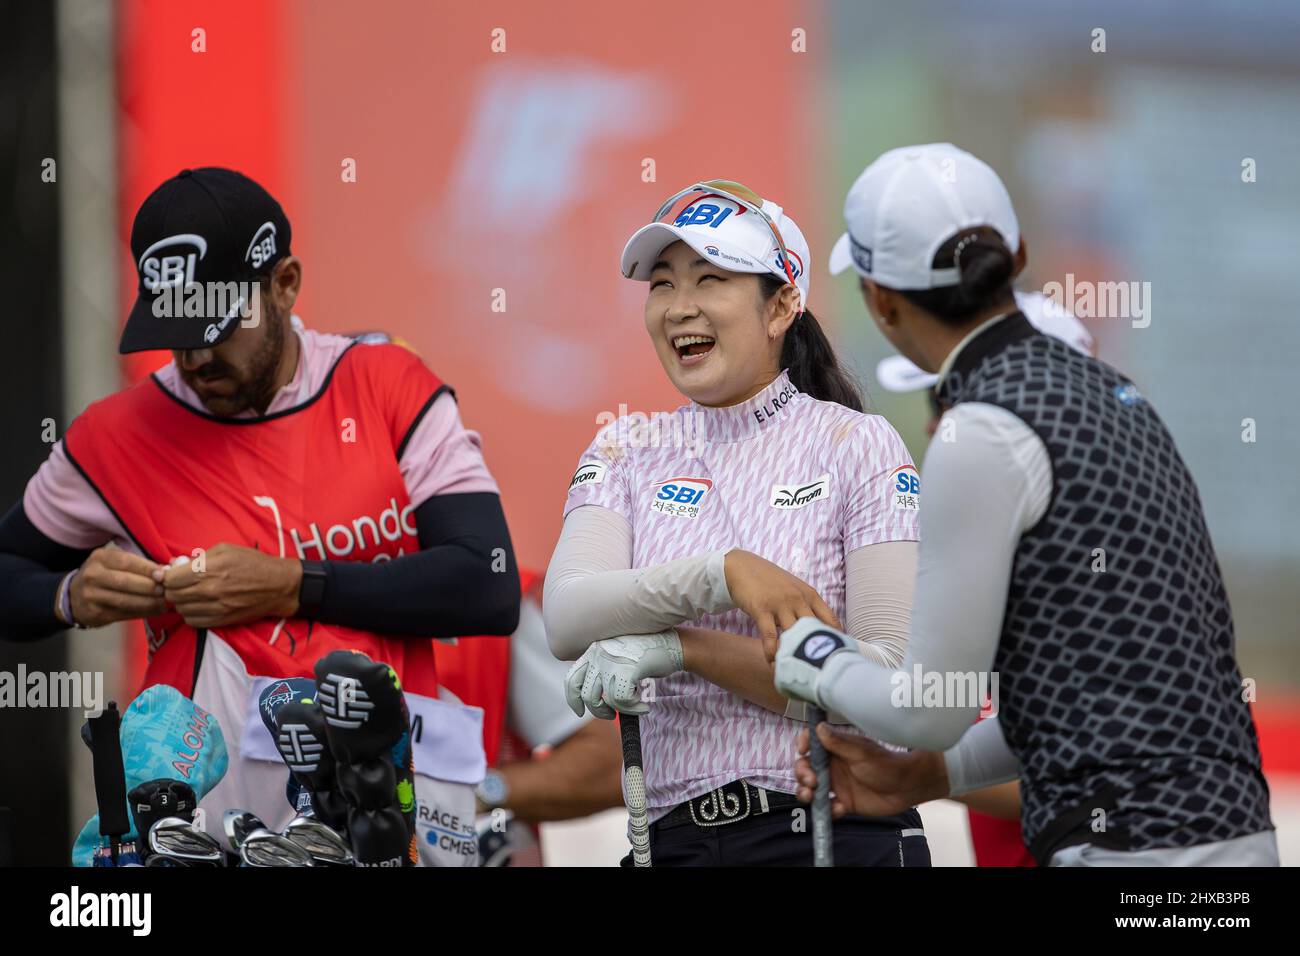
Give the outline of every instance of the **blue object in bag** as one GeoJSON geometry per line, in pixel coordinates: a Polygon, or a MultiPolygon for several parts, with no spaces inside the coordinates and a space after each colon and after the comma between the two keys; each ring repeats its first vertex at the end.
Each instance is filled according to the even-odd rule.
{"type": "MultiPolygon", "coordinates": [[[[122,716],[120,734],[122,757],[128,791],[145,782],[162,778],[182,780],[192,787],[197,798],[201,800],[225,775],[228,765],[227,749],[218,720],[170,685],[159,684],[147,688],[131,703],[122,716]]],[[[83,827],[73,846],[72,861],[74,866],[91,866],[95,849],[99,842],[99,821],[97,813],[83,827]]],[[[144,839],[132,830],[123,841],[144,839]]]]}

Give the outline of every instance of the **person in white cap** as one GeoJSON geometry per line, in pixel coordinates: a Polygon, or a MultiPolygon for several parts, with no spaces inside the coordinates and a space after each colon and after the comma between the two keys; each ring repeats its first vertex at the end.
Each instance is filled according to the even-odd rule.
{"type": "MultiPolygon", "coordinates": [[[[567,497],[563,530],[546,576],[543,610],[551,649],[559,659],[577,660],[565,683],[573,710],[612,719],[617,711],[639,714],[653,865],[806,865],[814,862],[810,828],[796,798],[791,756],[806,710],[777,693],[762,643],[807,614],[829,626],[843,621],[858,652],[886,667],[901,660],[917,546],[918,481],[908,450],[884,418],[863,413],[861,399],[808,308],[808,248],[800,229],[780,207],[734,182],[712,181],[676,193],[628,242],[622,256],[623,275],[647,283],[644,323],[669,380],[690,402],[671,413],[619,420],[601,431],[581,457],[567,497]]],[[[918,812],[906,806],[876,818],[848,817],[835,830],[834,858],[844,865],[927,866],[930,858],[918,812]]]]}
{"type": "MultiPolygon", "coordinates": [[[[837,245],[831,268],[852,264],[873,320],[895,347],[923,370],[939,374],[938,399],[950,408],[924,460],[927,502],[907,655],[897,670],[845,652],[850,641],[810,617],[783,633],[776,656],[776,686],[787,695],[838,711],[871,737],[918,749],[904,755],[817,728],[833,758],[832,786],[841,810],[879,813],[1020,778],[1023,838],[1038,863],[1057,865],[1278,865],[1257,738],[1235,657],[1232,614],[1195,485],[1165,426],[1134,383],[1103,363],[1034,328],[1017,309],[1010,283],[1022,246],[1006,188],[987,164],[947,143],[890,150],[864,170],[845,201],[847,232],[837,245]],[[984,687],[995,687],[997,717],[973,723],[984,687]],[[803,645],[829,639],[844,646],[810,660],[803,645]]],[[[814,779],[805,759],[796,767],[804,797],[814,779]]]]}
{"type": "MultiPolygon", "coordinates": [[[[1035,863],[1022,842],[1019,821],[1020,808],[1018,783],[1011,782],[960,796],[957,800],[967,804],[971,842],[977,865],[1003,866],[1008,865],[1031,866],[1035,863]]],[[[1036,329],[1059,339],[1084,354],[1096,356],[1096,343],[1092,334],[1078,318],[1041,292],[1012,289],[1016,307],[1036,329]]],[[[896,354],[883,358],[876,366],[876,377],[881,387],[890,392],[903,393],[924,390],[931,413],[926,425],[926,434],[933,437],[945,409],[933,389],[940,379],[936,373],[925,371],[905,356],[896,354]]],[[[847,232],[832,260],[832,272],[844,272],[853,264],[847,232]]],[[[1027,262],[1026,247],[1022,236],[1013,255],[1013,279],[1020,275],[1027,262]]],[[[1007,235],[1019,236],[1018,221],[1012,208],[1007,211],[1005,223],[1007,235]]]]}

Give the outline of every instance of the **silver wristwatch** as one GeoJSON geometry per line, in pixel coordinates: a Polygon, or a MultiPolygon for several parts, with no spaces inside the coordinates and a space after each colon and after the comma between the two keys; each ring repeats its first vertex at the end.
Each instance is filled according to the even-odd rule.
{"type": "Polygon", "coordinates": [[[503,806],[507,801],[509,793],[509,788],[504,775],[493,769],[488,769],[483,780],[475,789],[476,798],[489,808],[495,808],[503,806]]]}

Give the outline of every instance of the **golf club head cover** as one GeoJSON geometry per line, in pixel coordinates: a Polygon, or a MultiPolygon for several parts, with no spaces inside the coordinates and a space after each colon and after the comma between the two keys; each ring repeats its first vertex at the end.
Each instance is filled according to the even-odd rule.
{"type": "Polygon", "coordinates": [[[153,824],[164,817],[174,816],[193,822],[198,801],[192,787],[185,782],[169,778],[159,778],[136,785],[128,794],[128,803],[134,822],[136,833],[144,835],[140,838],[140,851],[142,858],[150,855],[148,835],[153,824]]]}
{"type": "MultiPolygon", "coordinates": [[[[142,691],[123,712],[120,727],[120,742],[126,789],[122,795],[122,812],[128,816],[127,793],[142,783],[163,778],[179,780],[189,785],[200,801],[223,778],[228,766],[228,756],[224,737],[218,719],[168,684],[154,684],[142,691]]],[[[94,849],[99,843],[99,818],[97,813],[83,826],[74,843],[72,857],[74,866],[92,866],[94,849]]],[[[148,836],[129,833],[127,839],[142,843],[148,836]]]]}
{"type": "Polygon", "coordinates": [[[339,788],[349,805],[347,828],[359,866],[415,866],[419,857],[415,832],[414,772],[409,715],[398,676],[391,667],[356,651],[334,651],[316,663],[317,701],[325,718],[327,742],[335,760],[339,788]]]}
{"type": "MultiPolygon", "coordinates": [[[[276,716],[280,708],[293,701],[302,699],[313,700],[315,695],[315,682],[307,678],[286,678],[273,681],[266,686],[259,695],[258,711],[267,730],[290,771],[286,783],[286,798],[296,814],[315,815],[310,791],[293,772],[289,756],[280,748],[276,716]]],[[[325,743],[321,737],[321,747],[325,743]]]]}
{"type": "Polygon", "coordinates": [[[276,747],[292,774],[309,796],[312,815],[342,834],[347,835],[349,805],[339,789],[335,759],[328,745],[325,716],[314,698],[294,699],[276,711],[276,747]]]}

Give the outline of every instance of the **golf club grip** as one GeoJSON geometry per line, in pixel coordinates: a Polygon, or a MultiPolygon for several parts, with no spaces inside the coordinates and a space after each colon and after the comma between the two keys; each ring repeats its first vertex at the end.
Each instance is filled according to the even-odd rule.
{"type": "Polygon", "coordinates": [[[639,716],[634,714],[620,713],[619,717],[624,763],[624,790],[629,819],[630,836],[634,867],[647,867],[651,865],[649,843],[646,796],[642,763],[639,716]]]}
{"type": "Polygon", "coordinates": [[[812,805],[812,822],[815,867],[833,867],[832,838],[832,818],[830,802],[830,766],[829,757],[816,732],[817,726],[826,720],[826,712],[820,708],[810,705],[807,710],[807,723],[809,731],[810,761],[817,778],[812,805]]]}
{"type": "Polygon", "coordinates": [[[120,743],[120,716],[115,702],[110,702],[100,716],[88,718],[91,729],[91,742],[93,775],[99,821],[99,831],[102,836],[121,837],[132,829],[127,813],[125,776],[120,743]]]}

